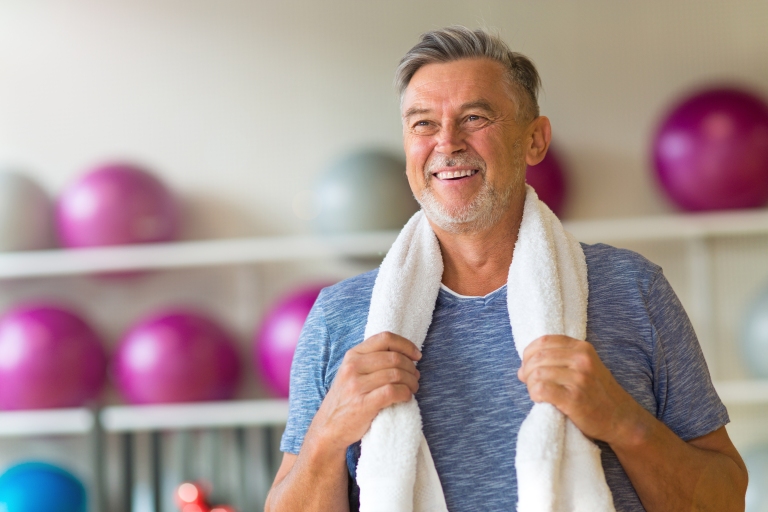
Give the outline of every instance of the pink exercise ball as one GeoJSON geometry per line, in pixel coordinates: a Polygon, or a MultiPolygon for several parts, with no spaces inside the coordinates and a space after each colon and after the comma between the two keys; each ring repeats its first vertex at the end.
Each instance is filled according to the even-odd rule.
{"type": "Polygon", "coordinates": [[[731,88],[708,90],[692,96],[674,107],[658,128],[653,145],[654,164],[659,181],[670,198],[682,209],[692,211],[762,207],[768,200],[768,106],[763,100],[748,92],[731,88]]]}
{"type": "Polygon", "coordinates": [[[274,395],[280,397],[288,397],[289,393],[290,370],[294,354],[299,337],[307,317],[320,292],[326,285],[306,287],[288,294],[279,299],[276,303],[267,313],[255,338],[254,353],[254,360],[255,366],[262,380],[274,395]]]}
{"type": "Polygon", "coordinates": [[[123,163],[110,163],[90,171],[66,188],[59,198],[56,207],[56,220],[59,237],[63,246],[71,248],[172,241],[177,235],[179,219],[178,207],[174,198],[166,186],[150,172],[135,165],[123,163]]]}
{"type": "Polygon", "coordinates": [[[104,384],[107,358],[101,341],[92,328],[77,314],[61,307],[44,304],[19,306],[9,311],[0,318],[0,409],[8,410],[77,407],[82,406],[97,398],[104,384]]]}
{"type": "Polygon", "coordinates": [[[114,376],[119,389],[126,402],[138,404],[225,400],[232,398],[237,392],[240,374],[239,358],[233,339],[225,329],[209,316],[196,312],[179,309],[158,313],[140,321],[128,331],[119,344],[113,363],[114,376]]]}
{"type": "Polygon", "coordinates": [[[526,173],[526,182],[534,188],[540,200],[544,202],[556,215],[561,216],[566,197],[567,187],[562,165],[556,153],[550,146],[543,160],[538,164],[534,166],[529,166],[526,173]]]}

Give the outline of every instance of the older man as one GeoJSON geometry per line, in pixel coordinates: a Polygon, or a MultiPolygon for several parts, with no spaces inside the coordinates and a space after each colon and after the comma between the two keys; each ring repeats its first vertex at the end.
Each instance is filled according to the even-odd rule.
{"type": "Polygon", "coordinates": [[[518,429],[534,402],[550,402],[600,446],[605,474],[617,511],[743,510],[747,478],[745,466],[726,433],[727,412],[715,393],[693,329],[659,267],[633,253],[603,245],[583,245],[589,280],[587,341],[549,335],[532,342],[521,361],[514,348],[506,301],[506,282],[523,214],[526,166],[541,162],[550,144],[550,122],[537,111],[538,74],[529,59],[510,51],[501,40],[482,31],[453,27],[425,34],[403,59],[397,72],[408,180],[439,242],[444,265],[442,284],[422,353],[408,340],[387,332],[362,340],[376,270],[324,290],[309,317],[297,349],[291,376],[290,417],[281,447],[285,454],[266,505],[269,512],[356,509],[354,475],[361,439],[380,410],[416,396],[423,419],[423,427],[450,512],[516,509],[515,445],[518,429]]]}

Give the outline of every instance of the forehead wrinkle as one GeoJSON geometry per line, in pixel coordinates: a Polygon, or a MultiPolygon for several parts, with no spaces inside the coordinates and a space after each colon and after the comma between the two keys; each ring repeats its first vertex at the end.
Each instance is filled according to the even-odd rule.
{"type": "MultiPolygon", "coordinates": [[[[443,75],[436,77],[431,77],[420,82],[417,78],[418,75],[414,75],[414,77],[404,91],[400,98],[400,105],[401,109],[406,103],[417,103],[411,108],[407,109],[403,115],[404,118],[415,113],[429,113],[426,111],[432,111],[426,107],[419,107],[419,104],[424,102],[428,104],[438,101],[442,102],[450,98],[445,98],[445,84],[451,84],[450,90],[454,91],[461,90],[469,91],[464,93],[465,97],[472,97],[472,90],[482,86],[484,82],[493,82],[482,77],[462,77],[458,80],[454,77],[450,75],[443,75]],[[425,111],[419,112],[412,112],[412,109],[417,109],[421,108],[425,111]]],[[[464,103],[473,103],[478,100],[464,103]]],[[[486,105],[491,105],[487,101],[486,105]]],[[[461,108],[465,108],[463,104],[461,108]]]]}
{"type": "MultiPolygon", "coordinates": [[[[478,109],[491,113],[496,113],[497,111],[490,102],[484,99],[479,99],[463,103],[458,110],[462,112],[467,110],[478,109]]],[[[414,106],[409,108],[403,113],[403,117],[406,118],[416,115],[423,114],[427,114],[433,112],[432,108],[418,106],[414,106]]]]}

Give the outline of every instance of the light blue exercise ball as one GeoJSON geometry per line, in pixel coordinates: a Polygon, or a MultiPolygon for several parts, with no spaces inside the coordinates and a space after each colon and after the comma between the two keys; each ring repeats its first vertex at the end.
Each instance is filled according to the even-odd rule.
{"type": "Polygon", "coordinates": [[[744,451],[743,456],[749,475],[749,482],[746,497],[746,507],[745,512],[768,512],[768,444],[762,444],[744,451]]]}
{"type": "Polygon", "coordinates": [[[53,226],[53,209],[51,200],[41,186],[25,173],[12,168],[2,167],[0,171],[0,251],[16,251],[46,249],[54,245],[53,226]]]}
{"type": "Polygon", "coordinates": [[[57,466],[41,462],[25,462],[14,466],[7,470],[0,478],[0,511],[5,512],[86,512],[86,490],[82,483],[73,475],[64,469],[57,466]]]}
{"type": "Polygon", "coordinates": [[[741,346],[745,364],[754,376],[768,378],[768,289],[765,289],[751,304],[747,313],[741,336],[741,346]]]}
{"type": "Polygon", "coordinates": [[[340,233],[373,230],[389,230],[400,229],[420,207],[412,195],[405,173],[405,163],[403,159],[386,151],[376,150],[365,150],[352,153],[334,162],[320,177],[313,191],[313,199],[317,214],[313,221],[313,229],[320,233],[340,233]]]}

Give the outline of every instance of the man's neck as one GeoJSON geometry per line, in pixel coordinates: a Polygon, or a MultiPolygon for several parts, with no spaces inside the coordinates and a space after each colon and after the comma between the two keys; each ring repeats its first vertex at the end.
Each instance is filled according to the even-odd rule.
{"type": "Polygon", "coordinates": [[[522,203],[518,208],[513,207],[496,225],[484,231],[468,233],[453,233],[445,231],[431,223],[440,243],[444,266],[442,281],[444,285],[459,294],[470,296],[483,296],[501,287],[506,283],[522,216],[522,203]]]}

